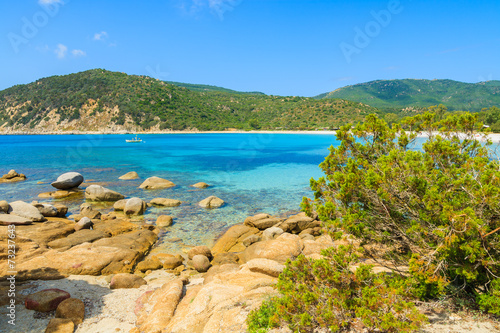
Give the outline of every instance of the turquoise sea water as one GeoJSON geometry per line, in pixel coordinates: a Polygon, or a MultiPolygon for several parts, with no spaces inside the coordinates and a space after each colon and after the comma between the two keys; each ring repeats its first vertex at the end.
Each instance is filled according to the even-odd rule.
{"type": "MultiPolygon", "coordinates": [[[[28,176],[27,182],[0,184],[0,200],[47,201],[37,198],[38,194],[54,190],[49,183],[66,171],[79,171],[85,178],[130,197],[135,196],[148,200],[157,197],[180,199],[183,203],[180,207],[166,209],[150,208],[139,223],[153,223],[160,214],[174,216],[174,225],[163,230],[158,250],[165,252],[180,251],[186,245],[211,245],[214,239],[229,226],[243,221],[245,217],[261,212],[277,215],[297,212],[303,196],[312,196],[309,186],[309,178],[323,175],[318,165],[328,153],[328,146],[338,144],[334,135],[326,134],[167,134],[141,136],[143,143],[124,143],[132,135],[54,135],[0,136],[0,175],[13,169],[28,176]],[[177,186],[170,189],[155,191],[144,191],[137,188],[144,180],[152,175],[172,180],[177,186]],[[198,207],[197,202],[211,195],[215,195],[227,202],[221,209],[207,210],[198,207]],[[141,179],[123,182],[117,178],[129,171],[137,171],[141,179]],[[211,187],[200,190],[188,186],[201,181],[208,183],[211,187]],[[176,242],[171,242],[172,238],[181,238],[176,242]]],[[[59,200],[69,206],[71,213],[77,213],[83,198],[72,200],[59,200]]],[[[111,211],[111,205],[98,207],[103,212],[111,211]]]]}

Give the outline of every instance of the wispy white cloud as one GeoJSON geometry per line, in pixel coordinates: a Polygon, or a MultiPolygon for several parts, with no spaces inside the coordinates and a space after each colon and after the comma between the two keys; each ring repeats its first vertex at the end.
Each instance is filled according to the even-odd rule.
{"type": "Polygon", "coordinates": [[[191,4],[185,5],[187,4],[183,3],[178,7],[192,15],[204,10],[207,9],[213,14],[220,18],[222,21],[224,18],[224,14],[229,11],[232,11],[236,6],[240,4],[242,0],[190,0],[191,4]],[[189,7],[189,10],[186,9],[189,7]]]}
{"type": "Polygon", "coordinates": [[[100,41],[104,40],[108,37],[108,33],[106,31],[102,31],[98,33],[95,33],[93,39],[93,40],[100,41]]]}
{"type": "Polygon", "coordinates": [[[74,55],[73,56],[77,57],[86,56],[86,52],[82,51],[84,50],[75,49],[70,52],[74,55]]]}
{"type": "Polygon", "coordinates": [[[63,4],[64,2],[61,0],[40,0],[37,2],[41,5],[50,5],[55,3],[59,3],[63,4]]]}
{"type": "Polygon", "coordinates": [[[61,59],[65,58],[66,55],[68,50],[67,46],[66,46],[62,44],[58,44],[56,49],[54,51],[57,57],[57,58],[61,59]]]}

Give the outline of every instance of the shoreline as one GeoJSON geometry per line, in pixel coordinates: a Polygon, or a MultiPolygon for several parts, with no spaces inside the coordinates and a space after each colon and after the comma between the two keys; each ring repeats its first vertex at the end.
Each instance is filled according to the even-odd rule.
{"type": "Polygon", "coordinates": [[[249,131],[240,130],[236,131],[163,131],[141,132],[113,132],[91,131],[69,131],[63,132],[59,131],[53,132],[36,133],[30,132],[18,132],[6,133],[0,132],[0,136],[5,135],[5,136],[10,135],[137,135],[148,135],[152,134],[156,135],[171,134],[312,134],[335,135],[337,131],[330,130],[326,131],[292,130],[281,131],[277,130],[261,131],[255,130],[249,131]]]}
{"type": "MultiPolygon", "coordinates": [[[[60,131],[40,133],[26,132],[18,132],[6,133],[0,132],[0,136],[32,135],[34,136],[51,135],[170,135],[168,134],[177,135],[206,134],[290,134],[319,135],[336,135],[336,130],[261,130],[255,130],[247,131],[243,130],[229,131],[196,131],[190,130],[188,131],[163,131],[141,132],[131,132],[127,131],[113,132],[91,131],[68,131],[64,132],[60,131]]],[[[487,137],[494,143],[500,143],[500,133],[490,133],[487,137]]],[[[427,134],[419,134],[418,137],[427,137],[427,134]]],[[[484,140],[478,139],[478,140],[482,141],[484,140]]]]}

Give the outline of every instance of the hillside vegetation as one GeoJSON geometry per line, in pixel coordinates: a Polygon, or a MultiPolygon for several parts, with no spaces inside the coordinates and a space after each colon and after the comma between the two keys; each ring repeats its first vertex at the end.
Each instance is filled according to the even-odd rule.
{"type": "Polygon", "coordinates": [[[343,87],[329,93],[323,94],[316,97],[320,99],[329,98],[340,98],[360,102],[386,111],[393,110],[399,110],[409,107],[428,107],[434,105],[443,104],[451,111],[457,110],[470,111],[479,111],[483,108],[488,108],[494,106],[500,106],[500,81],[491,81],[476,83],[466,83],[450,80],[427,80],[405,79],[403,80],[380,80],[343,87]]]}
{"type": "Polygon", "coordinates": [[[335,128],[349,122],[363,119],[367,114],[380,113],[377,109],[363,104],[339,99],[318,100],[313,98],[269,96],[258,93],[239,93],[216,87],[195,85],[186,85],[182,87],[144,76],[137,76],[97,69],[74,74],[45,78],[26,85],[17,85],[0,92],[0,131],[9,133],[15,131],[47,132],[72,131],[158,131],[196,129],[201,130],[223,130],[227,128],[248,129],[298,129],[335,128]]]}

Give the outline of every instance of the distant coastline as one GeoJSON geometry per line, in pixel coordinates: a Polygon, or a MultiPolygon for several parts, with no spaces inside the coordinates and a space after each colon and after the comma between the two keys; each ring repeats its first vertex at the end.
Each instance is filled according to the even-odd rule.
{"type": "Polygon", "coordinates": [[[279,130],[266,130],[260,131],[256,130],[248,131],[241,130],[233,131],[198,131],[190,130],[188,131],[140,131],[136,132],[130,131],[116,132],[94,131],[58,131],[38,133],[21,131],[11,132],[0,132],[0,135],[135,135],[164,134],[312,134],[335,135],[337,131],[326,131],[320,130],[316,131],[296,130],[298,131],[288,130],[283,131],[279,130]]]}

